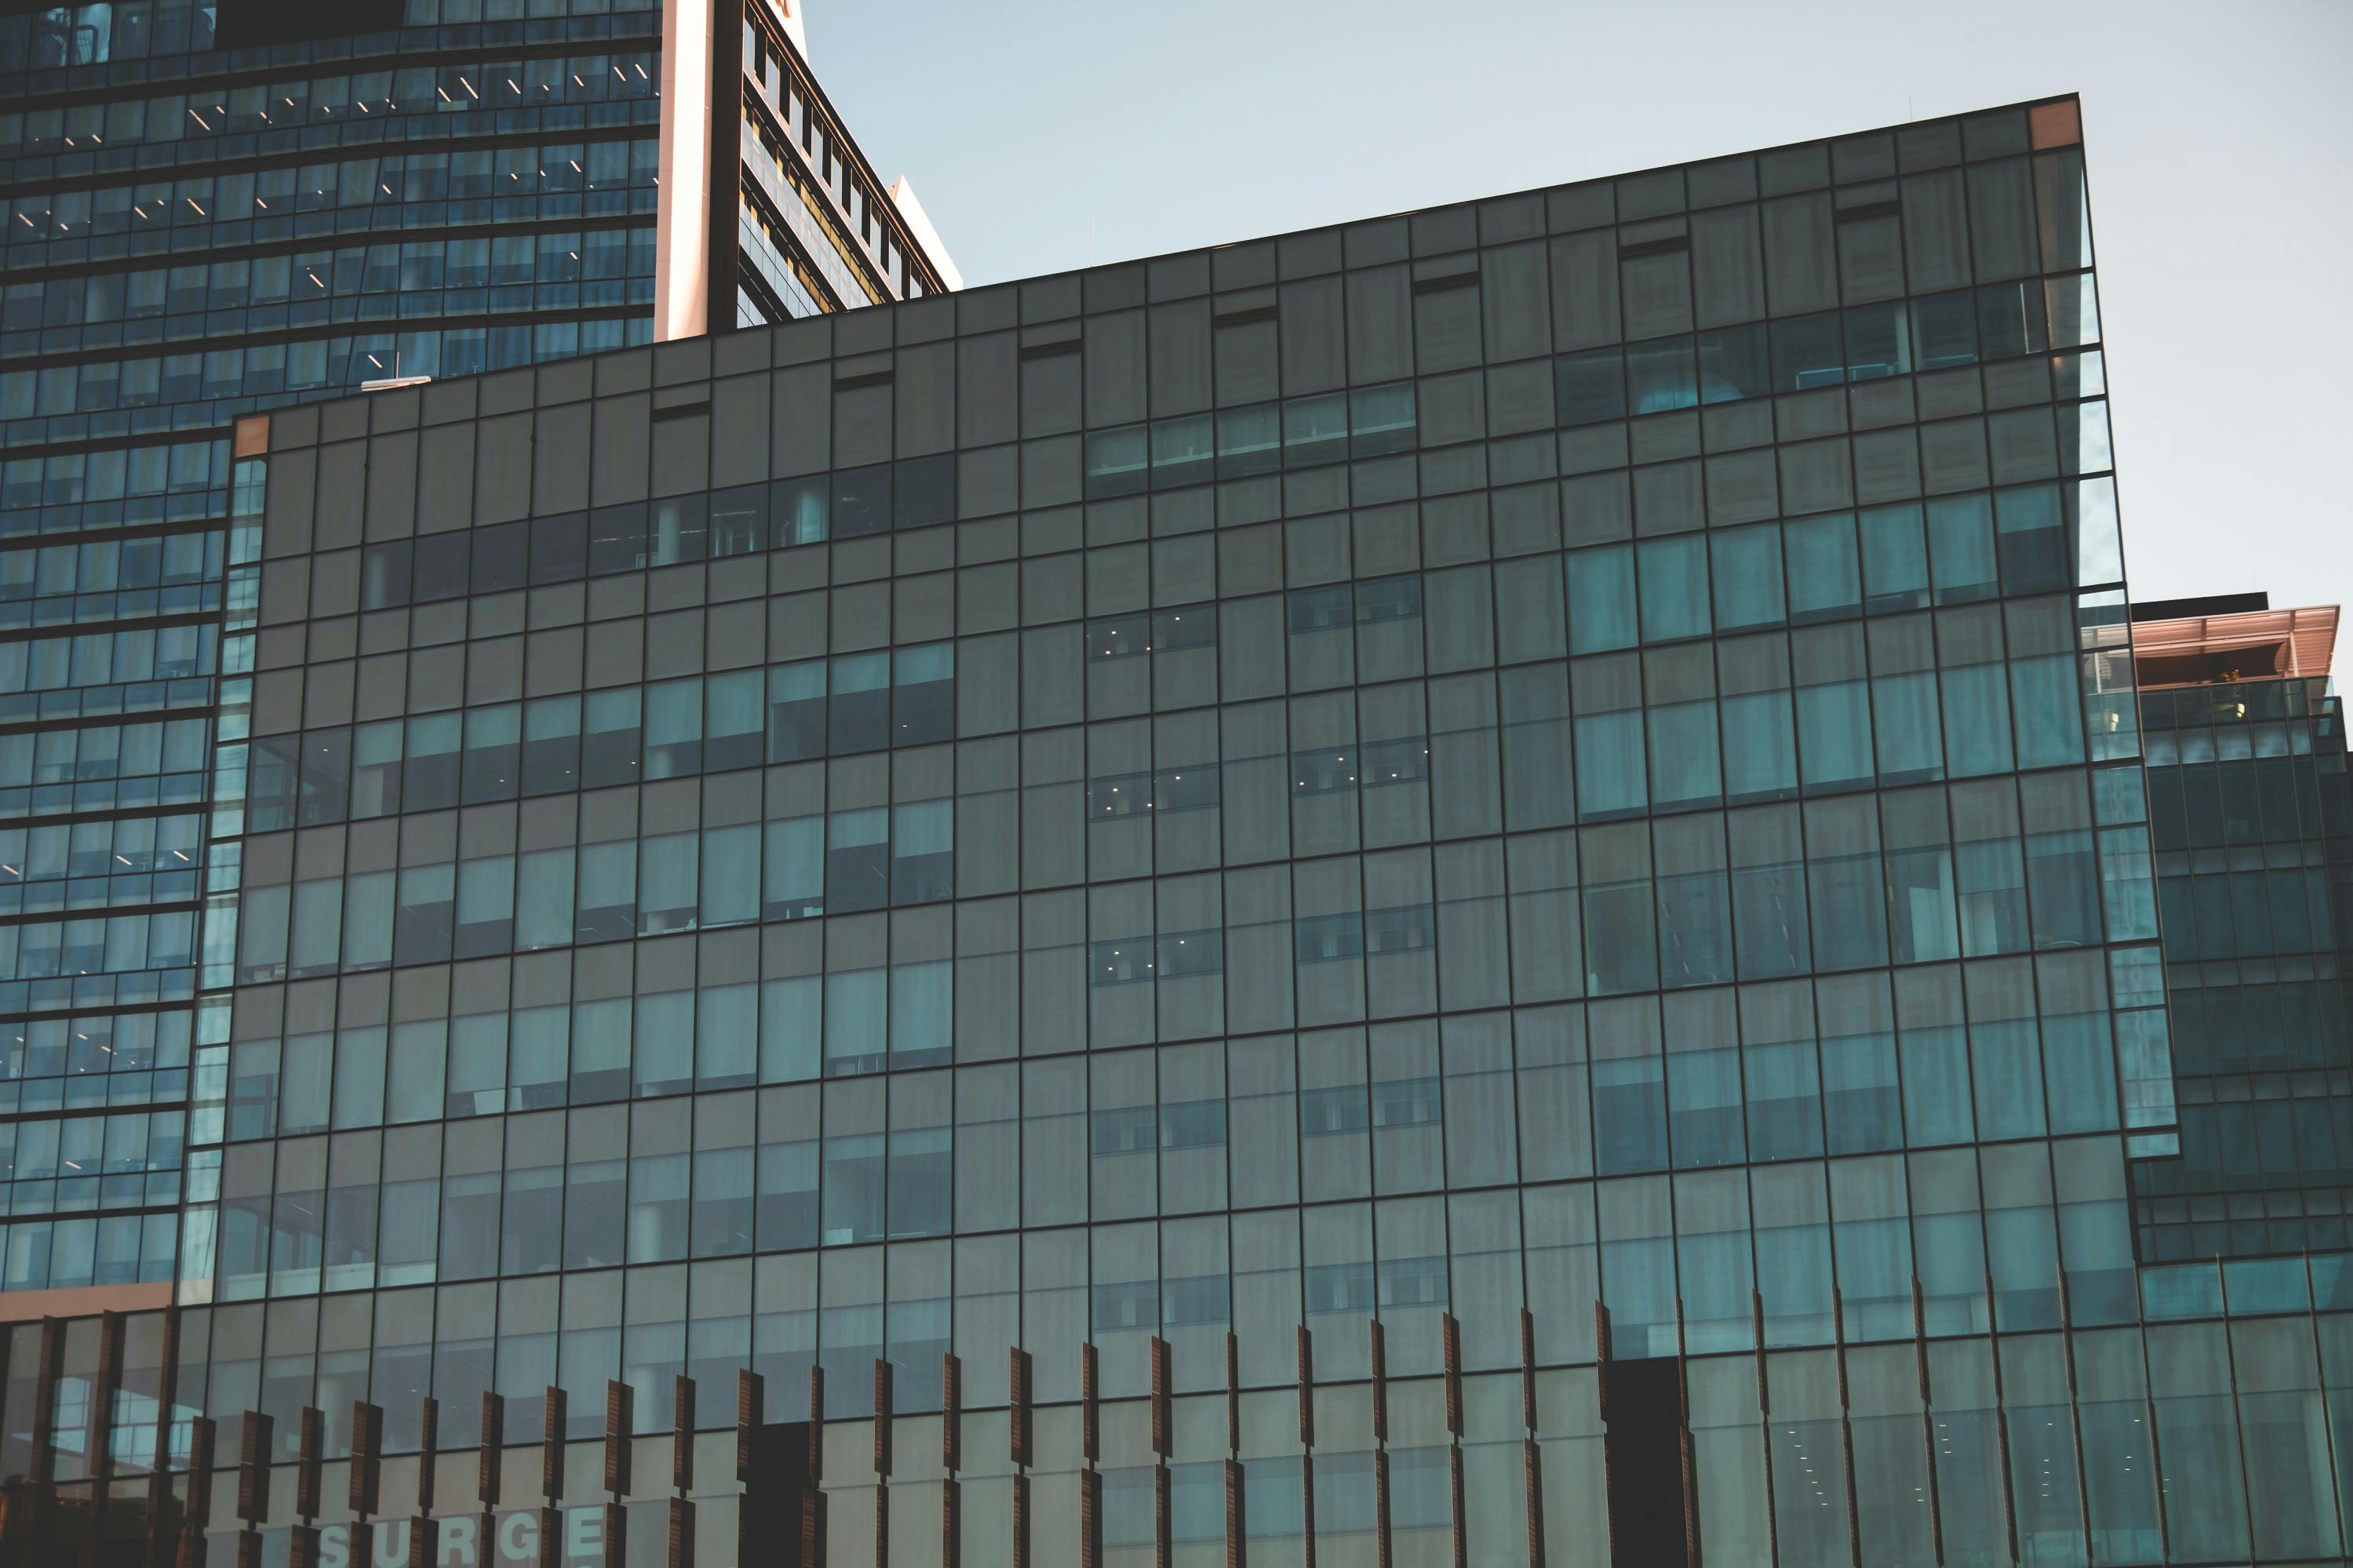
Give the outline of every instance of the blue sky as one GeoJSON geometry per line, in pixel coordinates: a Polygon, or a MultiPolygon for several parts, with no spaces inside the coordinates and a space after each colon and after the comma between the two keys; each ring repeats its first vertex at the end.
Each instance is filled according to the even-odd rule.
{"type": "Polygon", "coordinates": [[[2353,448],[2347,365],[2353,363],[2353,3],[2254,0],[2234,6],[2063,3],[1646,5],[1262,1],[1013,0],[995,5],[931,0],[810,0],[812,63],[884,179],[908,174],[969,283],[985,283],[1833,134],[2070,90],[2082,92],[2129,571],[2139,597],[2268,587],[2278,603],[2334,602],[2353,589],[2353,514],[2337,454],[2353,448]]]}

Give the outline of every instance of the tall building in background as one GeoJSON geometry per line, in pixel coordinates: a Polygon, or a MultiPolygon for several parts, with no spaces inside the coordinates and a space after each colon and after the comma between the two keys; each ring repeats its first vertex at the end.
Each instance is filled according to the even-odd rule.
{"type": "Polygon", "coordinates": [[[207,792],[233,524],[234,420],[382,382],[462,377],[736,324],[927,296],[955,275],[906,186],[880,181],[808,73],[798,17],[759,1],[664,11],[598,0],[525,6],[521,0],[104,1],[0,15],[0,754],[1,1142],[11,1183],[0,1217],[0,1278],[15,1317],[163,1301],[179,1243],[207,792]]]}
{"type": "MultiPolygon", "coordinates": [[[[2184,1166],[2159,926],[2163,793],[2144,760],[2077,104],[2066,98],[1164,258],[250,415],[234,429],[216,726],[199,759],[185,1170],[171,1306],[13,1326],[0,1404],[9,1543],[105,1538],[126,1559],[188,1545],[353,1563],[1113,1563],[1947,1565],[2342,1562],[2353,1454],[2353,1279],[2322,1232],[2264,1257],[2136,1257],[2136,1167],[2184,1166]]],[[[711,229],[673,249],[661,306],[715,308],[711,229]]]]}
{"type": "Polygon", "coordinates": [[[2353,822],[2341,702],[2329,689],[2337,607],[2273,610],[2265,594],[2136,605],[2135,644],[2180,1102],[2181,1160],[2147,1163],[2135,1170],[2143,1258],[2159,1259],[2293,1253],[2346,1248],[2353,1175],[2353,1055],[2346,977],[2353,947],[2353,822]]]}

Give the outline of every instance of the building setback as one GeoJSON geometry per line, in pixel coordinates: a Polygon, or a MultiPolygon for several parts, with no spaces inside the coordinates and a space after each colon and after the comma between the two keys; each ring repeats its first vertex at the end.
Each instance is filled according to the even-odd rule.
{"type": "Polygon", "coordinates": [[[2353,1109],[2344,965],[2353,916],[2346,882],[2353,854],[2341,703],[2328,689],[2338,611],[2334,605],[2274,611],[2262,594],[2136,605],[2136,644],[2180,1110],[2183,1158],[2134,1168],[2144,1260],[2333,1252],[2346,1247],[2348,1164],[2353,1164],[2353,1109]]]}
{"type": "Polygon", "coordinates": [[[2334,1251],[2160,1263],[2136,1258],[2136,1169],[2180,1155],[2158,896],[2075,100],[2068,98],[1244,244],[271,412],[237,426],[174,1308],[13,1329],[1,1416],[10,1530],[231,1545],[245,1525],[329,1561],[416,1562],[841,1563],[2293,1563],[2341,1560],[2353,1300],[2334,1251]]]}

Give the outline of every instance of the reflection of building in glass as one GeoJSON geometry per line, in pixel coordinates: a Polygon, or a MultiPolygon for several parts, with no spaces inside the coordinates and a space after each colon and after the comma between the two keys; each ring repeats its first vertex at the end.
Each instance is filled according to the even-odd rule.
{"type": "Polygon", "coordinates": [[[290,5],[259,0],[106,0],[0,15],[0,943],[9,954],[0,993],[1,1098],[15,1152],[13,1198],[0,1211],[0,1279],[25,1313],[163,1302],[181,1243],[207,789],[233,528],[236,419],[389,380],[464,377],[700,331],[708,310],[723,323],[930,294],[954,279],[910,195],[879,183],[809,76],[794,19],[764,4],[665,23],[658,8],[467,0],[290,5]],[[745,205],[786,177],[796,182],[795,238],[749,256],[730,241],[745,205]],[[749,162],[680,160],[765,113],[786,132],[749,162]],[[665,38],[702,63],[670,62],[688,88],[663,97],[665,38]]]}
{"type": "MultiPolygon", "coordinates": [[[[2137,1177],[2206,1160],[2177,1099],[2159,926],[2168,798],[2144,764],[2074,100],[2062,100],[1261,241],[284,410],[239,425],[217,739],[201,757],[203,910],[175,1310],[14,1328],[0,1421],[16,1521],[87,1521],[100,1484],[140,1527],[153,1465],[173,1534],[204,1442],[287,1467],[253,1522],[292,1549],[305,1512],[350,1551],[348,1492],[298,1503],[304,1438],[447,1553],[512,1540],[514,1556],[659,1563],[671,1533],[723,1563],[745,1542],[806,1544],[805,1561],[1678,1563],[2219,1563],[2339,1558],[2348,1301],[2334,1250],[2194,1262],[2137,1177]]],[[[221,1466],[209,1533],[240,1529],[221,1466]]]]}

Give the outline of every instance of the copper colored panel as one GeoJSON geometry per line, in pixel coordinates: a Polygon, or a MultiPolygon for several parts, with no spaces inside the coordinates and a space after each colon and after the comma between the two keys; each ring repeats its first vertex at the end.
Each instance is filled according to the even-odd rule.
{"type": "MultiPolygon", "coordinates": [[[[214,1468],[216,1427],[213,1417],[198,1416],[192,1423],[189,1469],[192,1475],[209,1478],[214,1468]]],[[[185,1501],[185,1518],[188,1527],[200,1533],[211,1523],[211,1503],[213,1489],[209,1484],[191,1483],[185,1501]]]]}
{"type": "Polygon", "coordinates": [[[1153,1451],[1166,1458],[1173,1453],[1172,1413],[1170,1404],[1172,1384],[1170,1349],[1166,1342],[1155,1336],[1149,1342],[1151,1378],[1151,1425],[1153,1451]]]}
{"type": "MultiPolygon", "coordinates": [[[[1314,1432],[1313,1390],[1314,1384],[1312,1331],[1301,1324],[1296,1331],[1299,1409],[1299,1440],[1303,1447],[1311,1449],[1314,1447],[1314,1432]]],[[[1312,1541],[1312,1530],[1307,1538],[1312,1541]]]]}
{"type": "Polygon", "coordinates": [[[1229,1458],[1224,1464],[1226,1551],[1227,1568],[1247,1568],[1247,1539],[1245,1528],[1245,1478],[1242,1464],[1229,1458]]]}
{"type": "Polygon", "coordinates": [[[2259,610],[2137,622],[2131,626],[2135,684],[2142,689],[2192,685],[2211,685],[2268,678],[2315,679],[2329,675],[2338,619],[2338,606],[2321,605],[2281,610],[2259,610]]]}
{"type": "Polygon", "coordinates": [[[1448,1431],[1458,1438],[1463,1435],[1462,1395],[1461,1374],[1461,1340],[1459,1321],[1450,1312],[1441,1315],[1444,1370],[1445,1413],[1448,1431]]]}
{"type": "Polygon", "coordinates": [[[0,1323],[27,1322],[52,1316],[64,1319],[91,1316],[109,1311],[139,1312],[161,1310],[171,1306],[173,1288],[168,1281],[139,1284],[75,1287],[0,1292],[0,1323]]]}
{"type": "Polygon", "coordinates": [[[564,1481],[564,1444],[566,1423],[566,1393],[561,1386],[549,1385],[544,1393],[542,1456],[542,1493],[551,1508],[560,1500],[564,1481]]]}
{"type": "Polygon", "coordinates": [[[274,1421],[267,1413],[248,1410],[243,1415],[237,1489],[237,1517],[248,1525],[259,1526],[268,1518],[274,1421]]]}
{"type": "Polygon", "coordinates": [[[1097,1348],[1092,1342],[1082,1345],[1082,1455],[1091,1464],[1100,1460],[1100,1418],[1098,1384],[1099,1370],[1097,1348]]]}
{"type": "Polygon", "coordinates": [[[617,1495],[632,1490],[632,1434],[634,1423],[634,1388],[620,1380],[607,1380],[605,1415],[603,1489],[617,1495]]]}
{"type": "Polygon", "coordinates": [[[422,1396],[419,1403],[419,1429],[418,1478],[417,1487],[417,1511],[421,1514],[431,1512],[435,1505],[438,1452],[438,1399],[431,1396],[422,1396]]]}
{"type": "Polygon", "coordinates": [[[1453,1568],[1468,1568],[1465,1483],[1462,1449],[1458,1442],[1449,1447],[1450,1509],[1452,1525],[1451,1541],[1453,1568]]]}
{"type": "Polygon", "coordinates": [[[478,1469],[478,1499],[485,1508],[494,1510],[500,1501],[500,1460],[505,1415],[504,1395],[486,1390],[482,1395],[478,1469]]]}
{"type": "Polygon", "coordinates": [[[2082,141],[2079,103],[2073,99],[2038,106],[2030,110],[2031,145],[2038,150],[2077,144],[2082,141]]]}
{"type": "Polygon", "coordinates": [[[753,1475],[756,1431],[764,1423],[765,1389],[763,1376],[747,1369],[739,1369],[737,1377],[735,1480],[748,1484],[753,1475]]]}
{"type": "Polygon", "coordinates": [[[296,1494],[295,1511],[299,1519],[307,1521],[316,1518],[321,1509],[322,1417],[316,1406],[306,1406],[301,1409],[298,1418],[299,1458],[296,1472],[296,1494]]]}
{"type": "Polygon", "coordinates": [[[1545,1568],[1545,1547],[1541,1449],[1536,1440],[1531,1436],[1523,1442],[1526,1531],[1529,1546],[1529,1568],[1545,1568]]]}
{"type": "Polygon", "coordinates": [[[349,1506],[354,1515],[364,1518],[377,1512],[380,1503],[383,1413],[381,1406],[364,1401],[353,1401],[350,1431],[351,1447],[349,1506]]]}
{"type": "Polygon", "coordinates": [[[1102,1536],[1102,1477],[1099,1471],[1089,1468],[1080,1473],[1080,1549],[1082,1568],[1101,1568],[1103,1555],[1102,1536]]]}
{"type": "Polygon", "coordinates": [[[1173,1502],[1171,1472],[1164,1461],[1154,1467],[1154,1531],[1155,1568],[1172,1568],[1173,1545],[1172,1508],[1173,1502]]]}
{"type": "Polygon", "coordinates": [[[953,1352],[944,1352],[943,1359],[942,1467],[951,1479],[960,1468],[961,1449],[961,1359],[953,1352]]]}
{"type": "Polygon", "coordinates": [[[627,1552],[628,1530],[626,1507],[618,1502],[608,1502],[603,1509],[603,1531],[606,1568],[627,1568],[627,1552]]]}
{"type": "Polygon", "coordinates": [[[233,456],[240,459],[268,455],[269,445],[269,416],[256,415],[239,418],[235,425],[233,456]]]}

